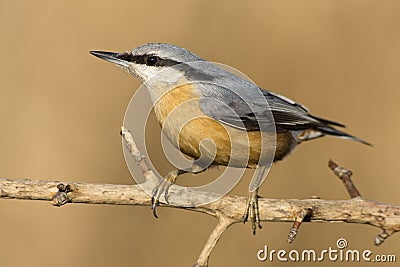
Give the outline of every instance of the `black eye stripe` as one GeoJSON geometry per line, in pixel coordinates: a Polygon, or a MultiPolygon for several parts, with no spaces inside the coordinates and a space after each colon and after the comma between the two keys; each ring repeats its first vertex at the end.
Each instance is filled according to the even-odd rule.
{"type": "Polygon", "coordinates": [[[130,62],[135,62],[135,56],[131,55],[133,54],[126,52],[124,53],[118,54],[117,57],[119,59],[130,62]]]}
{"type": "Polygon", "coordinates": [[[155,57],[158,59],[156,63],[155,64],[151,64],[150,66],[172,66],[182,63],[171,59],[166,59],[153,55],[133,55],[130,53],[125,52],[127,53],[118,54],[117,58],[130,62],[133,62],[137,64],[143,64],[148,65],[150,64],[147,64],[147,59],[150,57],[155,57]]]}

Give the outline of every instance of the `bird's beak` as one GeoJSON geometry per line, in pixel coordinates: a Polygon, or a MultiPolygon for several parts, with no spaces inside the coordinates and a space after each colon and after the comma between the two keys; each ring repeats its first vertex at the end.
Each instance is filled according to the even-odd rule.
{"type": "Polygon", "coordinates": [[[99,58],[116,64],[125,67],[129,67],[129,64],[130,62],[126,60],[126,53],[107,52],[101,51],[90,51],[91,54],[99,58]]]}

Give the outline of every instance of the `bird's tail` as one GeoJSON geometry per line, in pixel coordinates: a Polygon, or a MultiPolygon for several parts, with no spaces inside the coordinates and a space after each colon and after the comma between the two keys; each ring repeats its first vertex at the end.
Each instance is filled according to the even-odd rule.
{"type": "Polygon", "coordinates": [[[359,138],[342,131],[333,127],[340,127],[344,128],[346,126],[342,124],[334,121],[321,118],[314,116],[308,115],[317,122],[314,126],[302,131],[297,132],[297,136],[300,141],[305,141],[321,137],[326,135],[335,136],[341,138],[352,140],[362,143],[369,146],[373,146],[370,143],[359,138]]]}
{"type": "Polygon", "coordinates": [[[359,138],[344,132],[340,130],[334,128],[328,125],[326,126],[321,126],[316,129],[324,135],[329,135],[338,137],[342,138],[356,141],[364,144],[370,146],[372,146],[372,144],[359,138]]]}

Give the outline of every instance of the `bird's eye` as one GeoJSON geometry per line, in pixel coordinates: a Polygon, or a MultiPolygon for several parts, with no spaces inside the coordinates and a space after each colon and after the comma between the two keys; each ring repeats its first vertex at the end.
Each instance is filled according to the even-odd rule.
{"type": "Polygon", "coordinates": [[[152,66],[156,65],[159,60],[160,59],[156,56],[150,56],[146,58],[146,65],[151,66],[152,66]]]}

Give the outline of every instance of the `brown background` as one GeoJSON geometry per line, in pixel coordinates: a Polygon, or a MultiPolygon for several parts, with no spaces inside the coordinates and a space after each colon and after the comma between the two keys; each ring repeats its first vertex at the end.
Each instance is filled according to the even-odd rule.
{"type": "MultiPolygon", "coordinates": [[[[1,59],[0,68],[0,115],[2,127],[0,133],[0,176],[11,178],[50,179],[99,183],[133,183],[124,161],[119,133],[125,109],[140,82],[88,54],[89,50],[123,51],[148,42],[165,42],[180,45],[209,60],[228,64],[244,72],[261,86],[292,98],[309,107],[313,113],[345,123],[349,131],[373,143],[373,149],[350,141],[325,138],[301,145],[287,160],[275,165],[261,191],[261,195],[273,198],[306,198],[316,194],[326,199],[343,199],[348,197],[342,185],[326,167],[327,159],[332,158],[355,171],[354,179],[364,197],[399,204],[398,155],[400,129],[398,122],[400,75],[400,1],[250,1],[240,4],[228,1],[1,1],[0,6],[1,59]]],[[[187,211],[159,208],[159,220],[153,219],[149,207],[132,207],[81,205],[68,205],[62,208],[52,207],[48,202],[0,200],[0,266],[141,266],[192,266],[215,223],[214,219],[205,215],[187,211]]],[[[271,249],[325,249],[335,245],[337,238],[345,237],[351,249],[371,249],[376,254],[399,254],[400,235],[395,235],[378,248],[373,246],[373,239],[380,231],[369,226],[338,224],[304,224],[296,240],[291,246],[285,242],[291,223],[263,223],[264,228],[255,237],[251,235],[250,225],[236,224],[226,232],[211,255],[210,266],[282,266],[277,262],[258,262],[256,252],[267,244],[271,249]]],[[[236,187],[233,193],[245,196],[248,180],[236,187]]],[[[157,165],[163,173],[170,168],[161,162],[157,165]]],[[[202,179],[188,175],[186,180],[202,179]]],[[[158,136],[152,146],[157,148],[158,136]]],[[[334,266],[345,266],[344,262],[334,266]]],[[[314,265],[324,266],[327,262],[314,265]]]]}

